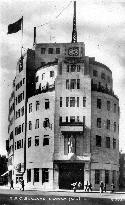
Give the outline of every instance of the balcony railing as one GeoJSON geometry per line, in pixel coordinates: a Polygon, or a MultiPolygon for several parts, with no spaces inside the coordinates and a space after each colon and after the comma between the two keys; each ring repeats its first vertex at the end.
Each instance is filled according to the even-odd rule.
{"type": "Polygon", "coordinates": [[[106,85],[105,87],[99,84],[94,84],[92,81],[91,86],[91,90],[94,91],[101,92],[112,96],[116,98],[117,100],[118,98],[114,93],[112,89],[109,89],[106,85]]]}
{"type": "Polygon", "coordinates": [[[82,122],[60,122],[59,125],[62,126],[84,126],[84,123],[82,122]]]}

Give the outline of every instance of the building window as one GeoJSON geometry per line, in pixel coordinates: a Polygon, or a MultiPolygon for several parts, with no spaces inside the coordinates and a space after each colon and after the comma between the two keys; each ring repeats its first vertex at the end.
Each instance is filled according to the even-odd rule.
{"type": "Polygon", "coordinates": [[[79,97],[77,97],[77,107],[79,107],[79,97]]]}
{"type": "Polygon", "coordinates": [[[83,97],[83,107],[86,107],[86,97],[83,97]]]}
{"type": "Polygon", "coordinates": [[[77,65],[77,72],[80,72],[81,67],[79,66],[81,65],[77,65]]]}
{"type": "Polygon", "coordinates": [[[32,130],[32,123],[33,122],[29,121],[29,130],[32,130]]]}
{"type": "Polygon", "coordinates": [[[101,109],[101,99],[97,99],[97,108],[100,109],[101,109]]]}
{"type": "Polygon", "coordinates": [[[56,48],[56,54],[60,54],[60,48],[56,48]]]}
{"type": "Polygon", "coordinates": [[[43,142],[43,146],[49,145],[49,135],[44,135],[43,142]]]}
{"type": "Polygon", "coordinates": [[[96,135],[96,145],[97,147],[101,147],[101,136],[96,135]]]}
{"type": "Polygon", "coordinates": [[[69,89],[69,79],[66,79],[66,89],[69,89]]]}
{"type": "Polygon", "coordinates": [[[114,113],[116,113],[116,104],[114,104],[114,113]]]}
{"type": "Polygon", "coordinates": [[[110,148],[110,137],[106,137],[106,148],[110,148]]]}
{"type": "Polygon", "coordinates": [[[101,77],[104,81],[105,79],[105,73],[101,73],[101,77]]]}
{"type": "Polygon", "coordinates": [[[48,50],[48,54],[53,54],[53,48],[49,48],[48,50]]]}
{"type": "Polygon", "coordinates": [[[108,184],[109,182],[109,170],[105,170],[105,183],[108,184]]]}
{"type": "Polygon", "coordinates": [[[75,72],[76,69],[76,65],[72,64],[71,67],[71,72],[75,72]]]}
{"type": "Polygon", "coordinates": [[[75,107],[75,97],[70,97],[70,107],[75,107]]]}
{"type": "Polygon", "coordinates": [[[24,105],[21,109],[22,117],[24,114],[24,105]]]}
{"type": "Polygon", "coordinates": [[[70,84],[70,89],[75,89],[76,85],[76,80],[75,79],[71,79],[70,84]]]}
{"type": "Polygon", "coordinates": [[[24,130],[24,122],[22,125],[22,133],[24,130]]]}
{"type": "Polygon", "coordinates": [[[47,168],[42,168],[42,183],[50,181],[49,180],[49,169],[47,168]]]}
{"type": "Polygon", "coordinates": [[[114,132],[116,132],[116,122],[114,122],[114,132]]]}
{"type": "Polygon", "coordinates": [[[77,116],[77,122],[79,122],[79,116],[77,116]]]}
{"type": "Polygon", "coordinates": [[[77,89],[80,89],[80,79],[77,79],[77,89]]]}
{"type": "Polygon", "coordinates": [[[44,79],[45,73],[42,73],[42,81],[44,79]]]}
{"type": "Polygon", "coordinates": [[[100,128],[101,128],[101,118],[97,118],[97,127],[100,128]]]}
{"type": "Polygon", "coordinates": [[[69,97],[66,97],[66,107],[70,106],[69,105],[69,97]]]}
{"type": "Polygon", "coordinates": [[[40,128],[39,127],[39,119],[36,119],[35,128],[36,129],[40,128]]]}
{"type": "Polygon", "coordinates": [[[50,71],[50,77],[54,77],[54,71],[50,71]]]}
{"type": "Polygon", "coordinates": [[[25,84],[25,78],[23,78],[23,84],[25,84]]]}
{"type": "Polygon", "coordinates": [[[16,141],[15,143],[15,151],[16,149],[16,141]]]}
{"type": "Polygon", "coordinates": [[[107,129],[110,130],[110,120],[107,119],[107,129]]]}
{"type": "Polygon", "coordinates": [[[34,168],[34,182],[39,182],[39,168],[34,168]]]}
{"type": "Polygon", "coordinates": [[[31,169],[27,169],[27,183],[30,182],[31,182],[31,169]]]}
{"type": "Polygon", "coordinates": [[[40,102],[38,101],[36,101],[36,111],[40,109],[39,108],[40,102]]]}
{"type": "Polygon", "coordinates": [[[60,97],[60,107],[62,107],[62,97],[60,97]]]}
{"type": "Polygon", "coordinates": [[[45,54],[46,49],[45,48],[41,48],[41,54],[45,54]]]}
{"type": "Polygon", "coordinates": [[[70,123],[75,123],[75,116],[70,116],[70,123]]]}
{"type": "Polygon", "coordinates": [[[59,119],[59,124],[63,123],[62,122],[62,116],[60,116],[59,119]]]}
{"type": "Polygon", "coordinates": [[[66,69],[67,67],[67,72],[69,72],[69,65],[67,65],[67,66],[66,69]]]}
{"type": "Polygon", "coordinates": [[[99,184],[100,182],[100,170],[95,170],[95,184],[99,184]]]}
{"type": "Polygon", "coordinates": [[[49,118],[45,118],[44,123],[43,121],[43,126],[44,128],[49,127],[50,127],[50,125],[49,118]]]}
{"type": "Polygon", "coordinates": [[[98,76],[98,74],[97,70],[93,70],[93,76],[96,77],[98,76]]]}
{"type": "Polygon", "coordinates": [[[35,136],[35,146],[39,146],[39,136],[35,136]]]}
{"type": "Polygon", "coordinates": [[[113,149],[116,149],[116,140],[117,139],[113,138],[113,149]]]}
{"type": "Polygon", "coordinates": [[[66,123],[68,123],[68,116],[66,116],[66,123]]]}
{"type": "Polygon", "coordinates": [[[45,109],[49,109],[49,99],[45,99],[45,109]]]}
{"type": "Polygon", "coordinates": [[[33,112],[32,111],[32,103],[30,103],[29,106],[29,113],[33,112]]]}
{"type": "Polygon", "coordinates": [[[110,101],[107,101],[107,110],[110,111],[110,101]]]}
{"type": "Polygon", "coordinates": [[[31,137],[29,137],[28,140],[28,148],[31,147],[31,137]]]}

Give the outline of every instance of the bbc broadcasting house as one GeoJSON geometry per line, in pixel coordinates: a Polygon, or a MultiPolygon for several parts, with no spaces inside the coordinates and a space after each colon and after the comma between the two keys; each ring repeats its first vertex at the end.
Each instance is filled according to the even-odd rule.
{"type": "Polygon", "coordinates": [[[75,2],[74,4],[72,43],[41,43],[37,44],[34,37],[34,45],[32,49],[28,49],[26,53],[21,57],[17,63],[15,80],[13,82],[12,92],[9,99],[9,112],[8,119],[9,123],[8,130],[8,139],[6,142],[6,147],[8,154],[8,173],[9,181],[13,179],[15,188],[18,184],[19,180],[23,178],[25,182],[25,187],[36,188],[43,190],[70,189],[73,182],[82,181],[82,189],[84,189],[84,184],[87,180],[91,182],[94,190],[99,190],[99,184],[101,180],[106,183],[109,190],[112,182],[115,184],[116,189],[118,189],[119,173],[119,98],[114,94],[113,87],[112,71],[107,66],[97,61],[93,58],[85,56],[85,46],[84,42],[77,42],[75,2]]]}

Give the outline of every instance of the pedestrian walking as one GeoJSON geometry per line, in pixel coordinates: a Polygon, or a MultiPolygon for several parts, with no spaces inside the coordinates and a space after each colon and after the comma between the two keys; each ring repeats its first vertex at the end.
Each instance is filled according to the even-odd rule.
{"type": "Polygon", "coordinates": [[[84,183],[85,187],[85,191],[87,191],[88,185],[88,181],[85,181],[85,185],[84,183]]]}
{"type": "Polygon", "coordinates": [[[104,185],[104,190],[106,193],[106,182],[104,185]]]}
{"type": "Polygon", "coordinates": [[[13,180],[11,180],[10,186],[10,190],[11,188],[14,189],[13,184],[13,180]]]}
{"type": "Polygon", "coordinates": [[[104,193],[103,192],[104,185],[102,180],[100,183],[100,193],[104,193]]]}
{"type": "Polygon", "coordinates": [[[115,187],[114,183],[113,182],[111,185],[111,191],[113,194],[115,187]]]}
{"type": "Polygon", "coordinates": [[[92,191],[92,186],[91,181],[88,185],[90,191],[92,191]]]}
{"type": "Polygon", "coordinates": [[[22,180],[22,191],[24,191],[24,180],[22,180]]]}

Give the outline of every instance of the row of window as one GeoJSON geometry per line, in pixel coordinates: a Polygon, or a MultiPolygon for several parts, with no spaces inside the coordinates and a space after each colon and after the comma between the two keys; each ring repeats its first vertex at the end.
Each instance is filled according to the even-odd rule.
{"type": "Polygon", "coordinates": [[[23,148],[23,139],[16,141],[15,144],[15,150],[22,148],[23,148]]]}
{"type": "MultiPolygon", "coordinates": [[[[48,48],[48,55],[49,54],[60,54],[60,48],[48,48]]],[[[41,50],[41,54],[46,54],[46,51],[47,49],[42,47],[41,50]]]]}
{"type": "MultiPolygon", "coordinates": [[[[66,123],[70,122],[71,123],[80,122],[79,116],[70,116],[70,121],[69,122],[69,117],[67,115],[66,118],[66,122],[65,120],[66,123]]],[[[59,124],[63,123],[62,122],[62,116],[60,116],[59,119],[59,124]]],[[[85,116],[83,116],[83,122],[85,126],[85,116]]]]}
{"type": "MultiPolygon", "coordinates": [[[[106,76],[105,73],[102,72],[101,75],[101,79],[103,79],[103,80],[107,79],[107,82],[110,83],[111,81],[111,80],[110,76],[106,76]]],[[[94,77],[98,77],[98,71],[97,70],[93,70],[93,75],[94,77]]]]}
{"type": "Polygon", "coordinates": [[[24,115],[24,106],[20,109],[17,110],[19,111],[16,111],[16,119],[24,115]]]}
{"type": "MultiPolygon", "coordinates": [[[[98,135],[96,135],[96,145],[97,147],[101,147],[102,145],[102,137],[98,135]]],[[[110,148],[111,142],[110,137],[106,137],[105,140],[105,146],[106,148],[110,148]]],[[[113,143],[112,141],[113,145],[113,149],[116,149],[116,140],[117,139],[113,138],[113,143]]]]}
{"type": "Polygon", "coordinates": [[[75,71],[80,72],[81,68],[81,66],[80,65],[72,64],[71,65],[67,65],[67,72],[77,72],[75,71]]]}
{"type": "MultiPolygon", "coordinates": [[[[66,102],[66,107],[70,107],[68,106],[72,107],[76,107],[75,106],[79,107],[79,97],[74,98],[76,97],[67,97],[65,98],[66,102]]],[[[86,107],[86,97],[83,97],[83,104],[82,102],[83,105],[81,106],[86,107]]],[[[63,99],[64,98],[60,97],[60,107],[64,106],[63,105],[63,99]]]]}
{"type": "Polygon", "coordinates": [[[23,99],[24,101],[24,91],[17,96],[19,97],[16,97],[16,105],[22,101],[23,99]]]}
{"type": "MultiPolygon", "coordinates": [[[[42,168],[42,183],[47,182],[49,182],[49,169],[47,168],[42,168]]],[[[39,168],[34,168],[34,182],[39,182],[39,177],[40,179],[39,174],[39,168]]],[[[27,169],[27,183],[30,182],[31,182],[31,169],[27,169]]]]}
{"type": "Polygon", "coordinates": [[[15,130],[15,135],[17,135],[23,132],[24,132],[24,122],[23,124],[16,127],[15,130]]]}
{"type": "MultiPolygon", "coordinates": [[[[43,142],[43,146],[49,145],[49,135],[44,135],[43,142]]],[[[33,145],[38,146],[39,146],[39,139],[40,141],[39,136],[35,136],[35,144],[33,145]]],[[[31,137],[29,137],[28,140],[28,148],[31,147],[31,137]]]]}
{"type": "Polygon", "coordinates": [[[24,79],[20,81],[16,86],[16,92],[25,82],[25,78],[22,78],[24,79]]]}
{"type": "MultiPolygon", "coordinates": [[[[99,97],[97,100],[97,108],[100,109],[102,108],[102,101],[99,97]]],[[[106,103],[106,107],[109,112],[111,109],[111,102],[108,100],[106,103]]],[[[116,113],[116,109],[117,107],[115,103],[114,102],[113,108],[113,112],[116,113]]]]}
{"type": "Polygon", "coordinates": [[[66,79],[66,89],[80,89],[80,79],[66,79]]]}
{"type": "MultiPolygon", "coordinates": [[[[101,178],[101,174],[102,170],[97,170],[99,169],[95,170],[95,184],[100,184],[101,178]]],[[[110,172],[109,170],[105,170],[105,183],[108,184],[111,182],[109,180],[110,172]]],[[[115,184],[116,178],[116,171],[114,170],[112,170],[112,183],[115,184]]]]}
{"type": "MultiPolygon", "coordinates": [[[[101,118],[97,118],[97,128],[101,128],[102,126],[102,122],[101,118]]],[[[106,129],[109,130],[111,129],[111,123],[109,119],[107,119],[106,122],[106,129]]],[[[117,129],[116,122],[113,123],[113,129],[115,133],[116,131],[116,127],[117,129]]],[[[119,130],[119,124],[118,126],[118,132],[119,130]]]]}
{"type": "MultiPolygon", "coordinates": [[[[45,118],[43,122],[43,127],[46,128],[47,128],[47,127],[52,129],[52,124],[50,124],[49,118],[45,118]]],[[[36,119],[35,124],[35,129],[38,129],[40,127],[39,120],[40,119],[36,119]]],[[[29,126],[29,130],[32,130],[32,123],[33,122],[29,121],[28,126],[29,126]]]]}
{"type": "MultiPolygon", "coordinates": [[[[45,99],[45,109],[49,109],[50,108],[50,104],[49,99],[45,99]]],[[[40,101],[36,101],[36,111],[39,110],[40,106],[40,101]]],[[[30,103],[29,106],[29,112],[30,114],[33,110],[32,107],[32,103],[30,103]]]]}

